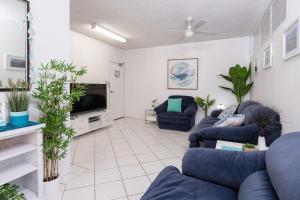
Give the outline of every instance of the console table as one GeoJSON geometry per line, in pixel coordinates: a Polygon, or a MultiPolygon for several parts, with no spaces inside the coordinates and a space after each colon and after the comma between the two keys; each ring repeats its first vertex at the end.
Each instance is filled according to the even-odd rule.
{"type": "Polygon", "coordinates": [[[42,151],[41,147],[42,141],[42,134],[41,129],[45,125],[34,122],[30,122],[27,126],[20,127],[10,126],[0,127],[0,185],[8,183],[15,184],[20,186],[20,190],[25,196],[27,200],[37,200],[42,199],[43,193],[42,187],[43,183],[43,174],[42,151]]]}

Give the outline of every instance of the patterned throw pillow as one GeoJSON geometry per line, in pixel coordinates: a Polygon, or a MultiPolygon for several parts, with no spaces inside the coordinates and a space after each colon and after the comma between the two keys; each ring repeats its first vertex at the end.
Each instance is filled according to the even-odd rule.
{"type": "Polygon", "coordinates": [[[214,127],[235,127],[240,126],[244,123],[245,115],[241,114],[237,114],[235,115],[234,115],[230,117],[229,117],[225,120],[220,120],[214,124],[214,127]]]}
{"type": "Polygon", "coordinates": [[[230,106],[227,108],[222,112],[220,114],[218,117],[218,119],[222,120],[221,119],[225,120],[229,117],[233,116],[236,111],[238,106],[237,105],[234,105],[230,106]]]}

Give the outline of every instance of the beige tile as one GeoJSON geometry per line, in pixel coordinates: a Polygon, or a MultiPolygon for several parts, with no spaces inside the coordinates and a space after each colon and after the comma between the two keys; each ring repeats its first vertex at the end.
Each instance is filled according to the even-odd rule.
{"type": "Polygon", "coordinates": [[[120,170],[122,178],[125,179],[141,176],[146,174],[145,173],[143,169],[140,165],[132,165],[130,166],[120,167],[120,170]]]}
{"type": "Polygon", "coordinates": [[[95,172],[95,178],[96,184],[99,184],[107,182],[111,182],[121,180],[121,176],[118,168],[114,168],[112,169],[100,170],[95,172]]]}
{"type": "Polygon", "coordinates": [[[148,175],[149,174],[155,173],[159,172],[164,169],[165,166],[159,161],[152,161],[154,162],[143,163],[142,166],[148,175]]]}
{"type": "Polygon", "coordinates": [[[99,200],[108,200],[121,198],[126,196],[126,194],[122,181],[118,181],[114,182],[101,184],[95,186],[96,198],[94,199],[99,200]]]}
{"type": "Polygon", "coordinates": [[[143,154],[137,154],[137,157],[140,162],[144,163],[145,162],[156,161],[159,159],[152,153],[145,153],[143,154]]]}
{"type": "Polygon", "coordinates": [[[119,166],[125,166],[137,164],[139,163],[138,159],[134,156],[128,156],[126,157],[121,157],[117,158],[117,163],[118,161],[119,166]]]}
{"type": "Polygon", "coordinates": [[[147,176],[141,176],[143,177],[138,177],[130,179],[124,180],[125,189],[126,189],[128,196],[134,195],[137,194],[143,193],[147,190],[150,185],[150,182],[147,176]]]}
{"type": "Polygon", "coordinates": [[[94,173],[92,172],[93,173],[89,173],[78,175],[72,179],[68,182],[67,182],[66,186],[66,190],[67,190],[83,187],[94,185],[94,173]]]}
{"type": "Polygon", "coordinates": [[[64,192],[62,200],[94,200],[94,186],[90,186],[92,187],[77,188],[79,189],[69,190],[64,192]]]}

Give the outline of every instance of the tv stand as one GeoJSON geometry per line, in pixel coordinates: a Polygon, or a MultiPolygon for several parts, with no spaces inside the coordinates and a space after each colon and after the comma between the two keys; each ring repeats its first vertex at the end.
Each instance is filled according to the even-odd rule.
{"type": "Polygon", "coordinates": [[[100,111],[95,111],[79,114],[75,114],[71,116],[71,124],[75,131],[75,136],[77,136],[102,128],[112,125],[112,121],[111,112],[108,110],[104,110],[100,111]]]}

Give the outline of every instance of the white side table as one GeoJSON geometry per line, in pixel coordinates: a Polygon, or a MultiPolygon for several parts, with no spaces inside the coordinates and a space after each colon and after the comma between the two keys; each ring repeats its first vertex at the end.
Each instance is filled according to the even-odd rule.
{"type": "Polygon", "coordinates": [[[156,111],[155,113],[154,109],[146,109],[145,112],[145,123],[150,122],[156,122],[157,120],[156,111]]]}

